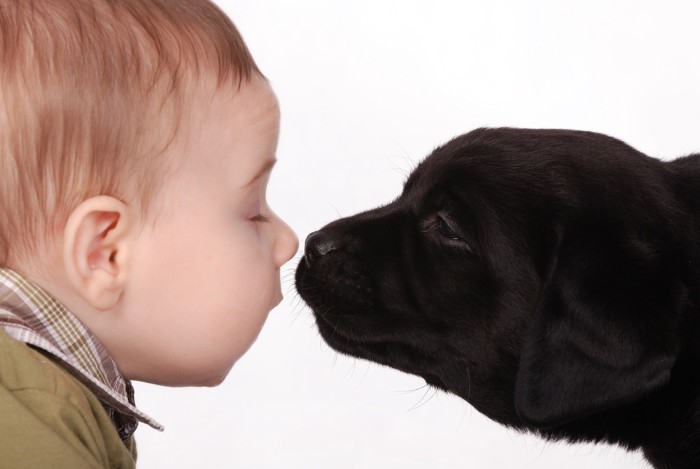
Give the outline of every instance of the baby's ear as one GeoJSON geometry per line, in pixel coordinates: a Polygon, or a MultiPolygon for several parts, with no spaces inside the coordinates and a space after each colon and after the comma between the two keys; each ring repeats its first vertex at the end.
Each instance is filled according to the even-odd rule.
{"type": "Polygon", "coordinates": [[[104,310],[111,308],[119,301],[124,285],[128,247],[128,235],[131,229],[127,206],[117,199],[107,196],[96,196],[86,200],[76,207],[70,215],[64,228],[63,247],[63,258],[67,276],[73,287],[87,302],[97,309],[104,310]]]}

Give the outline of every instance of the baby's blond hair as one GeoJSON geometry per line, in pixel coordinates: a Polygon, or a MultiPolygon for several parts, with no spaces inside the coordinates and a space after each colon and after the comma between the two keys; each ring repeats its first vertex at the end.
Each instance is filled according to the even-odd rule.
{"type": "Polygon", "coordinates": [[[185,109],[186,100],[200,81],[207,79],[217,87],[238,86],[260,72],[232,22],[209,0],[0,0],[0,266],[7,265],[9,259],[27,258],[46,239],[57,234],[73,209],[82,201],[94,195],[109,195],[138,205],[144,214],[158,188],[167,165],[161,156],[171,140],[185,109]]]}

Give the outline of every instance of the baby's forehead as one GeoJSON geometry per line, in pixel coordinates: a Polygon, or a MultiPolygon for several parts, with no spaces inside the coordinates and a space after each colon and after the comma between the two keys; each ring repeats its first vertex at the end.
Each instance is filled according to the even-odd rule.
{"type": "Polygon", "coordinates": [[[185,172],[183,178],[203,176],[210,179],[212,183],[241,188],[246,187],[262,168],[271,169],[270,161],[275,161],[280,120],[280,113],[277,98],[266,80],[261,78],[247,81],[234,88],[206,88],[188,99],[187,118],[180,123],[177,136],[169,152],[179,169],[185,172]]]}
{"type": "Polygon", "coordinates": [[[231,136],[230,144],[234,146],[247,141],[246,135],[237,135],[236,133],[253,130],[278,133],[280,122],[280,107],[277,97],[268,82],[262,77],[255,77],[236,86],[229,86],[212,88],[208,86],[189,98],[186,124],[188,128],[183,129],[189,139],[200,133],[210,139],[214,140],[218,137],[231,136]]]}

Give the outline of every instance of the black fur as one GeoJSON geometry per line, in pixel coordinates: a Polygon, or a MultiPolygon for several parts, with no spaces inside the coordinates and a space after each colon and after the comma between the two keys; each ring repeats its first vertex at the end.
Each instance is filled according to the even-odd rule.
{"type": "Polygon", "coordinates": [[[617,443],[629,449],[642,448],[648,460],[657,468],[700,468],[700,330],[698,325],[700,273],[700,154],[665,162],[646,156],[620,141],[597,133],[561,130],[501,129],[477,129],[435,150],[410,176],[400,197],[388,205],[331,223],[308,238],[305,257],[297,269],[296,281],[299,292],[314,311],[320,333],[334,349],[421,376],[431,385],[461,396],[491,419],[518,429],[534,431],[547,438],[617,443]]]}

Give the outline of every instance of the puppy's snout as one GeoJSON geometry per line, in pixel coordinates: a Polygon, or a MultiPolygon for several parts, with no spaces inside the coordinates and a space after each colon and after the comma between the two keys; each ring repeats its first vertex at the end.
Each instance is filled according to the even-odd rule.
{"type": "Polygon", "coordinates": [[[305,242],[305,260],[308,266],[316,258],[322,257],[339,248],[339,243],[325,232],[321,230],[309,234],[305,242]]]}

